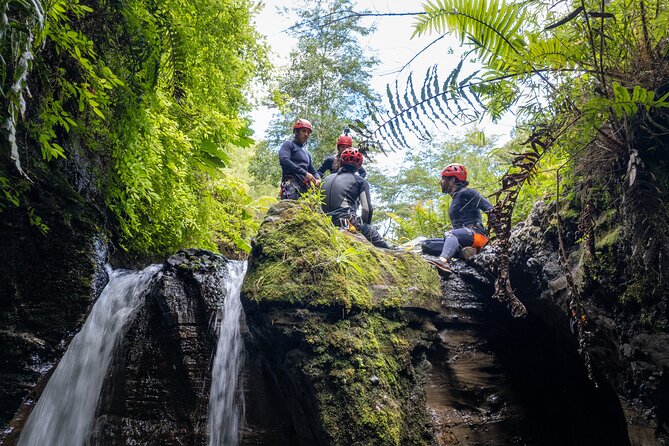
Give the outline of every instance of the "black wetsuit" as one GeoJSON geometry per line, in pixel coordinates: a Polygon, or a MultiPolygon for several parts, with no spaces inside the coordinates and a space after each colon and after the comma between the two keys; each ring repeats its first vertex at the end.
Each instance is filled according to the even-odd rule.
{"type": "MultiPolygon", "coordinates": [[[[318,171],[321,176],[324,176],[327,171],[334,173],[334,164],[336,159],[336,155],[332,155],[325,159],[322,164],[317,171],[318,171]]],[[[357,172],[361,177],[366,178],[366,170],[362,167],[360,167],[357,172]]]]}
{"type": "Polygon", "coordinates": [[[485,232],[482,222],[482,216],[481,211],[488,212],[493,208],[492,204],[477,191],[473,189],[465,187],[453,193],[452,197],[452,201],[449,208],[449,216],[454,229],[467,227],[474,228],[482,232],[485,232]]]}
{"type": "Polygon", "coordinates": [[[389,246],[376,230],[370,225],[373,213],[368,182],[359,175],[355,175],[355,168],[351,166],[343,166],[339,171],[326,177],[322,185],[325,195],[325,201],[322,207],[323,211],[332,218],[333,223],[340,227],[347,227],[350,223],[360,232],[375,246],[389,249],[389,246]],[[359,205],[360,205],[362,217],[356,214],[359,205]]]}
{"type": "Polygon", "coordinates": [[[307,190],[308,186],[303,182],[307,173],[311,173],[315,178],[320,178],[319,174],[313,166],[311,156],[299,142],[294,140],[284,142],[279,151],[279,160],[282,170],[281,199],[297,199],[307,190]]]}
{"type": "Polygon", "coordinates": [[[476,190],[464,187],[458,190],[452,194],[452,201],[449,208],[449,215],[454,229],[446,232],[444,238],[427,239],[422,244],[422,251],[428,254],[449,258],[454,256],[460,248],[474,245],[474,238],[476,233],[487,237],[487,233],[482,223],[482,216],[481,211],[488,212],[493,209],[493,205],[476,190]]]}

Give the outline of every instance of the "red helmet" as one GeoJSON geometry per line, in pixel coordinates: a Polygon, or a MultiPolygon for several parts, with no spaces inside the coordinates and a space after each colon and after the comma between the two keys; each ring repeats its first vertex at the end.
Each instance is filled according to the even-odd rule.
{"type": "Polygon", "coordinates": [[[353,141],[351,136],[343,134],[344,135],[340,135],[337,141],[337,146],[344,145],[351,147],[353,145],[353,141]]]}
{"type": "Polygon", "coordinates": [[[454,177],[461,181],[467,181],[467,173],[465,165],[455,163],[447,165],[441,172],[441,177],[454,177]]]}
{"type": "Polygon", "coordinates": [[[340,156],[340,161],[342,165],[348,165],[353,166],[358,170],[362,165],[364,157],[363,157],[362,153],[355,148],[351,147],[344,150],[340,156]]]}
{"type": "Polygon", "coordinates": [[[294,125],[294,130],[302,128],[306,128],[310,130],[311,131],[313,131],[313,127],[311,123],[308,120],[299,118],[294,125]]]}

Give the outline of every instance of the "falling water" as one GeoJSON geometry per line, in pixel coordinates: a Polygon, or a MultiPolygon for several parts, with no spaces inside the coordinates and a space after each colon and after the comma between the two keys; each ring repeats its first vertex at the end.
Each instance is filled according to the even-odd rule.
{"type": "Polygon", "coordinates": [[[246,262],[237,262],[229,261],[228,266],[229,277],[226,284],[227,291],[222,307],[218,310],[216,324],[220,322],[219,335],[216,352],[212,368],[212,381],[209,400],[208,419],[209,446],[234,446],[238,444],[240,424],[243,418],[243,398],[237,387],[241,364],[242,344],[240,328],[240,319],[242,312],[240,297],[240,292],[247,265],[246,262]]]}
{"type": "Polygon", "coordinates": [[[29,418],[21,434],[18,446],[83,446],[88,437],[103,383],[114,348],[122,338],[123,328],[141,304],[146,291],[152,279],[160,269],[160,265],[152,265],[139,272],[132,272],[119,270],[111,271],[109,282],[102,292],[80,332],[75,336],[52,376],[29,418]]]}

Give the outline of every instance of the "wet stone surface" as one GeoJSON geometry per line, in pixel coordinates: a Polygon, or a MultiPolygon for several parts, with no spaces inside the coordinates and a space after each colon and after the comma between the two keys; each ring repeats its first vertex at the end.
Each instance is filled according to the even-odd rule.
{"type": "Polygon", "coordinates": [[[91,445],[141,444],[146,445],[200,445],[206,443],[207,410],[211,377],[211,359],[217,341],[212,323],[218,304],[225,297],[226,259],[213,253],[202,250],[184,250],[169,258],[165,263],[162,277],[148,294],[145,303],[129,328],[106,380],[97,412],[91,445]]]}

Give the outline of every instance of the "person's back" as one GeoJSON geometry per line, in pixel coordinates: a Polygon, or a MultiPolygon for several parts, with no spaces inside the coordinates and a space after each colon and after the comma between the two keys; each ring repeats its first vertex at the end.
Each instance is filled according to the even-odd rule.
{"type": "Polygon", "coordinates": [[[323,211],[334,218],[347,214],[356,214],[359,204],[362,204],[363,214],[363,221],[367,223],[371,222],[371,205],[369,195],[369,186],[366,180],[358,175],[355,175],[355,168],[351,166],[342,166],[339,172],[329,175],[323,182],[323,188],[325,195],[325,201],[322,206],[323,211]]]}
{"type": "Polygon", "coordinates": [[[486,199],[476,190],[468,187],[463,187],[453,192],[451,204],[449,208],[449,215],[453,229],[465,227],[477,227],[483,229],[482,219],[482,215],[481,211],[488,212],[493,208],[490,202],[486,199]]]}
{"type": "Polygon", "coordinates": [[[385,248],[391,248],[370,224],[373,212],[368,182],[355,172],[362,165],[363,157],[357,149],[351,148],[345,150],[341,156],[342,166],[339,171],[326,177],[321,186],[325,194],[325,198],[322,208],[325,213],[331,217],[334,225],[343,228],[353,227],[364,235],[374,246],[385,248]],[[358,204],[360,206],[362,217],[357,215],[358,204]]]}

